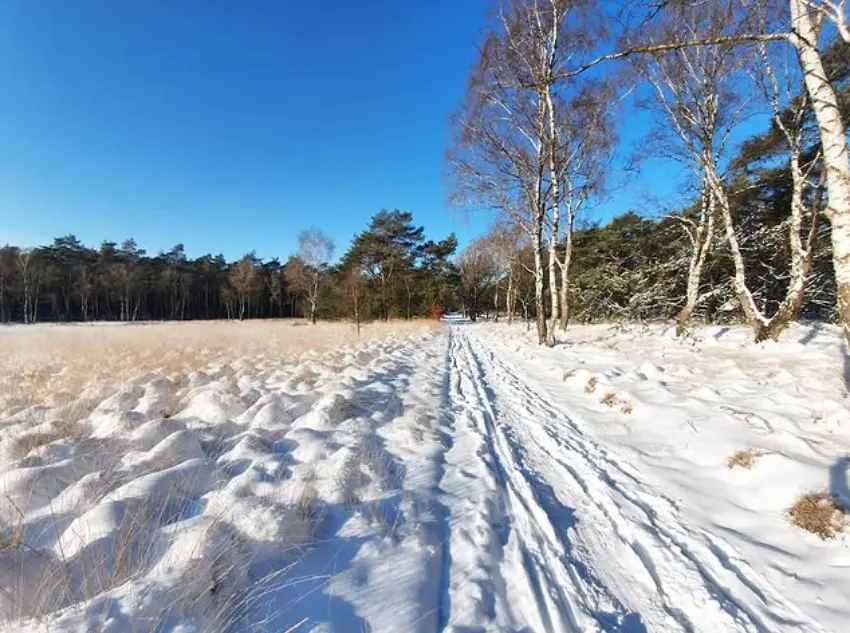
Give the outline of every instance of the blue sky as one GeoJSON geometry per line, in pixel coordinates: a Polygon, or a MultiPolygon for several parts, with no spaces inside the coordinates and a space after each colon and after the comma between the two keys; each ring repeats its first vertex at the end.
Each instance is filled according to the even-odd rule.
{"type": "MultiPolygon", "coordinates": [[[[30,246],[72,232],[89,245],[132,237],[152,253],[183,241],[190,256],[221,252],[231,259],[253,249],[262,257],[285,257],[293,251],[296,232],[315,225],[329,232],[341,253],[374,212],[382,208],[407,208],[434,239],[455,231],[463,243],[487,227],[487,216],[461,217],[448,206],[442,178],[450,112],[461,98],[487,12],[488,0],[323,2],[271,0],[148,0],[144,2],[25,0],[0,2],[0,241],[30,246]]],[[[602,217],[642,205],[640,189],[633,186],[617,193],[596,215],[602,217]]],[[[629,118],[623,130],[627,142],[638,138],[642,120],[629,118]]],[[[653,180],[661,190],[670,179],[659,172],[653,180]]]]}

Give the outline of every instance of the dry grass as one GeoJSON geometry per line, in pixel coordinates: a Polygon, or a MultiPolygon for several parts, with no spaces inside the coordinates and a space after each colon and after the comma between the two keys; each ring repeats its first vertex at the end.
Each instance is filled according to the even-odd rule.
{"type": "Polygon", "coordinates": [[[600,403],[607,406],[611,408],[615,407],[619,401],[614,393],[609,392],[604,395],[600,401],[600,403]]]}
{"type": "Polygon", "coordinates": [[[760,454],[752,450],[741,450],[734,453],[727,459],[727,468],[732,469],[738,467],[748,469],[753,469],[757,464],[760,458],[760,454]]]}
{"type": "Polygon", "coordinates": [[[7,526],[0,525],[0,552],[12,550],[18,550],[24,546],[24,537],[26,530],[26,520],[24,514],[14,503],[11,499],[6,499],[17,514],[17,519],[7,526]]]}
{"type": "Polygon", "coordinates": [[[609,392],[604,395],[600,401],[600,403],[610,408],[619,407],[621,412],[625,414],[631,414],[633,411],[633,404],[629,401],[619,398],[615,393],[609,392]]]}
{"type": "Polygon", "coordinates": [[[310,471],[304,481],[303,487],[295,502],[295,507],[298,518],[303,521],[315,522],[319,513],[319,496],[316,487],[317,477],[314,471],[310,471]]]}
{"type": "MultiPolygon", "coordinates": [[[[358,338],[354,325],[339,323],[294,326],[292,321],[256,321],[79,326],[0,326],[0,467],[8,457],[22,467],[50,462],[63,452],[59,444],[70,440],[80,452],[96,406],[118,390],[132,391],[135,398],[153,378],[162,378],[162,401],[153,402],[150,415],[168,418],[178,412],[193,371],[209,371],[235,374],[242,363],[275,369],[280,362],[317,359],[320,354],[343,347],[356,347],[389,337],[404,337],[444,326],[432,320],[367,324],[358,338]]],[[[0,623],[21,618],[41,618],[61,608],[100,596],[118,585],[143,579],[163,550],[171,546],[172,524],[193,509],[191,500],[172,495],[127,499],[122,522],[109,536],[89,544],[75,527],[62,527],[58,553],[41,547],[40,534],[26,518],[28,498],[8,497],[9,508],[0,490],[0,567],[27,569],[13,592],[0,587],[0,623]]],[[[281,504],[295,517],[291,525],[304,527],[310,543],[321,525],[324,510],[314,473],[307,477],[297,498],[281,504]]],[[[85,498],[102,500],[125,481],[114,476],[112,462],[120,458],[95,441],[97,454],[83,460],[106,464],[94,490],[86,490],[85,498]]],[[[375,467],[377,479],[390,480],[392,473],[377,468],[380,456],[365,446],[355,451],[356,461],[375,467]]],[[[231,566],[230,548],[221,553],[223,571],[212,575],[233,584],[232,577],[248,572],[231,566]]],[[[245,607],[232,600],[254,600],[262,597],[239,593],[227,598],[221,607],[223,619],[245,607]]],[[[51,521],[82,520],[82,508],[64,506],[51,521]]],[[[215,565],[218,545],[214,543],[200,553],[203,564],[215,565]]],[[[237,532],[221,516],[211,523],[217,532],[237,532]]],[[[249,591],[263,592],[270,579],[264,579],[249,591]]],[[[240,564],[247,569],[249,553],[240,564]]],[[[188,596],[189,607],[199,597],[188,596]]]]}
{"type": "Polygon", "coordinates": [[[585,392],[590,394],[595,392],[598,382],[598,378],[595,376],[591,376],[588,380],[585,388],[585,392]]]}
{"type": "Polygon", "coordinates": [[[313,326],[290,320],[258,320],[242,322],[213,321],[209,322],[71,325],[40,324],[35,326],[0,327],[0,414],[0,418],[42,403],[55,408],[72,405],[77,409],[67,412],[68,417],[84,418],[90,411],[80,405],[80,395],[93,386],[109,383],[123,383],[151,373],[180,379],[211,364],[235,361],[288,360],[307,352],[320,353],[335,348],[356,345],[392,336],[405,336],[428,329],[443,327],[439,322],[425,320],[397,321],[364,325],[359,338],[354,325],[346,323],[323,323],[313,326]]]}
{"type": "Polygon", "coordinates": [[[813,491],[802,495],[792,506],[789,510],[789,519],[792,524],[818,535],[824,540],[836,537],[847,525],[847,518],[841,511],[832,495],[826,491],[813,491]]]}

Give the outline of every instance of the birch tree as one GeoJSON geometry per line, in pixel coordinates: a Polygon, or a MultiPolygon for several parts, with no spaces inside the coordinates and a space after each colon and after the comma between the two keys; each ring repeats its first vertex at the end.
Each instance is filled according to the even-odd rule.
{"type": "Polygon", "coordinates": [[[508,324],[512,324],[516,299],[516,291],[517,263],[523,243],[523,231],[508,218],[500,218],[481,240],[488,250],[496,270],[493,295],[496,321],[498,321],[500,305],[500,299],[503,299],[508,324]],[[500,286],[504,288],[504,293],[500,293],[500,286]]]}
{"type": "MultiPolygon", "coordinates": [[[[636,12],[642,22],[692,6],[716,8],[726,7],[733,29],[695,37],[686,34],[672,33],[663,41],[634,43],[626,36],[626,45],[617,51],[601,55],[589,61],[559,73],[560,80],[573,78],[603,63],[649,54],[697,48],[787,41],[795,49],[812,109],[816,118],[823,155],[825,188],[827,201],[822,214],[830,222],[834,270],[836,279],[838,314],[846,339],[850,342],[850,156],[847,131],[842,116],[836,91],[825,71],[822,47],[824,22],[831,21],[843,42],[850,42],[845,0],[717,0],[694,4],[688,0],[655,0],[647,3],[640,1],[642,11],[636,12]],[[756,16],[755,24],[750,18],[756,16]]],[[[736,272],[736,293],[740,294],[740,275],[736,272]]],[[[746,316],[752,323],[758,318],[752,312],[746,316]]],[[[748,311],[749,303],[744,295],[744,311],[748,311]]],[[[727,237],[732,237],[726,227],[727,237]]]]}
{"type": "MultiPolygon", "coordinates": [[[[573,256],[573,237],[576,219],[584,209],[604,195],[617,138],[612,118],[612,105],[617,100],[610,85],[602,82],[593,82],[586,85],[574,96],[564,102],[563,107],[555,108],[559,115],[551,153],[556,158],[550,161],[553,183],[557,183],[558,195],[553,194],[553,206],[562,207],[556,215],[561,219],[557,241],[560,246],[552,251],[560,279],[557,285],[558,295],[558,324],[561,330],[566,330],[570,316],[569,293],[569,274],[573,256]]],[[[553,222],[553,233],[558,226],[553,222]]]]}
{"type": "Polygon", "coordinates": [[[546,106],[546,154],[549,186],[551,190],[551,209],[548,215],[548,271],[551,319],[547,332],[547,345],[553,345],[556,324],[566,330],[568,319],[568,274],[575,214],[594,188],[589,183],[601,183],[605,175],[604,168],[595,159],[609,153],[613,146],[600,132],[604,130],[602,113],[607,111],[607,107],[598,107],[604,102],[590,98],[594,89],[576,89],[575,81],[558,80],[559,74],[579,56],[592,48],[602,33],[592,25],[599,23],[596,3],[589,0],[550,0],[531,4],[534,22],[530,31],[540,52],[535,77],[535,87],[546,106]],[[563,256],[559,256],[559,246],[564,241],[563,256]]]}
{"type": "Polygon", "coordinates": [[[499,269],[491,249],[484,239],[471,243],[460,255],[458,265],[464,302],[468,310],[469,317],[472,321],[476,321],[481,311],[482,298],[485,294],[497,281],[499,269]]]}
{"type": "Polygon", "coordinates": [[[816,116],[822,148],[826,187],[828,199],[824,214],[831,224],[831,235],[837,290],[837,306],[839,317],[846,338],[850,343],[850,157],[847,132],[841,113],[835,89],[830,83],[824,67],[820,46],[820,27],[825,16],[835,22],[844,41],[849,42],[844,0],[790,0],[790,29],[788,37],[797,54],[812,108],[816,116]]]}
{"type": "MultiPolygon", "coordinates": [[[[254,252],[245,255],[237,262],[232,266],[229,275],[229,280],[234,292],[238,307],[238,318],[241,322],[245,317],[249,302],[257,290],[259,281],[258,268],[254,252]]],[[[230,308],[228,303],[228,313],[230,313],[230,308]]]]}
{"type": "MultiPolygon", "coordinates": [[[[673,127],[702,171],[703,182],[709,193],[708,218],[704,214],[692,235],[693,251],[689,273],[687,301],[678,319],[678,331],[685,329],[697,300],[696,290],[710,233],[707,229],[711,218],[712,202],[717,204],[734,267],[733,288],[746,319],[754,330],[756,340],[776,338],[799,309],[806,281],[817,224],[816,212],[807,212],[812,216],[808,238],[802,236],[808,173],[813,165],[804,173],[801,161],[803,100],[789,119],[783,118],[779,83],[769,63],[765,38],[754,38],[747,51],[742,51],[740,42],[717,43],[722,37],[724,27],[736,20],[734,3],[697,4],[693,10],[680,7],[667,17],[660,39],[670,41],[684,32],[688,41],[715,41],[710,45],[694,47],[687,46],[638,58],[634,64],[652,86],[673,127]],[[711,141],[716,137],[718,116],[726,100],[717,79],[724,79],[731,86],[744,53],[761,52],[760,74],[765,78],[763,84],[773,111],[773,122],[786,138],[789,150],[793,185],[789,234],[791,269],[787,293],[774,315],[769,317],[758,307],[747,284],[746,268],[725,185],[711,141]]],[[[813,94],[812,85],[818,82],[818,88],[835,96],[820,65],[820,81],[808,78],[806,55],[800,52],[811,40],[801,43],[799,37],[808,37],[795,28],[788,36],[795,46],[810,100],[813,94]]],[[[825,179],[829,188],[830,167],[826,160],[827,148],[819,107],[810,101],[818,119],[826,169],[825,179]]],[[[849,261],[836,255],[836,279],[839,285],[839,313],[842,313],[840,265],[849,261]]],[[[767,31],[770,22],[767,3],[761,3],[761,29],[767,31]]],[[[817,66],[821,57],[811,49],[807,49],[809,65],[817,66]]],[[[842,128],[844,162],[847,155],[846,138],[842,128]]],[[[812,17],[807,10],[802,18],[803,22],[812,17]]],[[[792,0],[792,23],[796,0],[792,0]]],[[[843,196],[839,182],[839,203],[843,196]]],[[[835,190],[834,185],[830,190],[830,201],[835,190]]],[[[834,227],[836,215],[831,213],[834,227]]],[[[817,42],[817,33],[810,34],[817,42]]]]}
{"type": "Polygon", "coordinates": [[[358,338],[361,333],[361,324],[363,319],[364,303],[364,297],[366,290],[366,281],[359,267],[354,266],[350,268],[344,275],[343,284],[343,293],[351,316],[355,322],[358,338]]]}
{"type": "MultiPolygon", "coordinates": [[[[660,145],[669,157],[680,157],[704,186],[698,222],[688,233],[692,246],[688,275],[686,303],[677,318],[677,331],[681,334],[686,330],[698,301],[701,276],[712,233],[715,205],[719,210],[735,271],[733,284],[736,296],[748,322],[757,330],[764,323],[747,284],[743,255],[736,233],[724,177],[731,136],[745,112],[746,100],[738,89],[743,75],[742,55],[734,43],[698,47],[688,47],[634,57],[631,65],[650,87],[654,106],[661,117],[660,145]]],[[[689,40],[717,39],[734,16],[730,4],[703,3],[676,9],[667,14],[662,24],[635,34],[644,42],[668,41],[683,35],[689,40]]]]}
{"type": "Polygon", "coordinates": [[[788,225],[788,245],[790,257],[789,277],[785,296],[772,317],[762,319],[762,324],[756,332],[756,340],[776,339],[787,326],[798,314],[809,278],[814,250],[818,234],[819,214],[826,172],[821,169],[818,183],[812,182],[812,174],[820,165],[820,149],[808,158],[804,154],[806,141],[805,118],[810,109],[809,95],[804,92],[797,97],[792,90],[793,80],[788,73],[777,75],[766,44],[759,43],[759,65],[754,69],[755,83],[760,86],[771,109],[774,128],[783,139],[786,148],[791,179],[790,214],[788,225]]]}
{"type": "Polygon", "coordinates": [[[294,291],[307,299],[310,305],[310,320],[312,324],[316,324],[316,315],[322,278],[325,274],[334,250],[333,241],[319,229],[306,230],[298,234],[298,253],[288,264],[286,270],[286,279],[294,291]]]}
{"type": "Polygon", "coordinates": [[[35,323],[38,315],[39,291],[41,280],[41,272],[36,249],[27,248],[18,250],[17,263],[18,273],[21,279],[23,294],[23,320],[25,324],[35,323]]]}
{"type": "Polygon", "coordinates": [[[538,86],[545,61],[535,34],[535,15],[526,4],[518,2],[505,8],[500,15],[501,28],[490,32],[485,40],[480,57],[470,79],[465,100],[453,122],[454,144],[448,155],[453,189],[452,199],[457,205],[489,208],[509,216],[529,237],[533,253],[534,289],[538,343],[548,342],[544,285],[545,275],[544,263],[545,255],[544,232],[550,189],[546,181],[547,161],[546,152],[547,121],[545,100],[538,86]]]}

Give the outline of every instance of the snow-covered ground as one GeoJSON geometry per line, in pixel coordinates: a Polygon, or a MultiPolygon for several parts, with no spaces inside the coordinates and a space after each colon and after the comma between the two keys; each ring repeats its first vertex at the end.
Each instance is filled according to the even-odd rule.
{"type": "Polygon", "coordinates": [[[10,631],[424,631],[603,631],[608,632],[845,631],[850,620],[850,550],[843,534],[827,541],[790,524],[787,510],[803,492],[825,489],[847,504],[850,424],[842,342],[832,327],[795,326],[779,343],[752,345],[744,328],[707,328],[681,342],[664,326],[575,326],[554,349],[538,348],[523,325],[451,323],[445,327],[409,324],[375,327],[358,341],[345,326],[292,327],[282,323],[259,326],[232,324],[122,328],[2,328],[0,410],[0,619],[10,631]],[[729,468],[729,458],[745,450],[751,467],[729,468]]]}

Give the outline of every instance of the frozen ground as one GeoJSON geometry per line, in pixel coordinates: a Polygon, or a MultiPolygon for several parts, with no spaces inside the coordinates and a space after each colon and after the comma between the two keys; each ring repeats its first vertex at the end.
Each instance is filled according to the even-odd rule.
{"type": "Polygon", "coordinates": [[[421,631],[486,632],[603,631],[607,632],[844,631],[850,618],[850,553],[844,535],[826,541],[789,524],[787,510],[802,493],[822,489],[849,503],[850,422],[842,345],[836,329],[796,326],[777,344],[752,345],[744,329],[711,328],[678,342],[666,327],[575,327],[554,350],[537,348],[523,326],[453,324],[443,328],[414,324],[375,328],[358,342],[344,326],[239,328],[239,323],[138,332],[122,328],[0,329],[5,361],[0,419],[0,617],[10,631],[421,631]],[[750,468],[729,468],[728,461],[737,451],[748,451],[750,468]]]}

